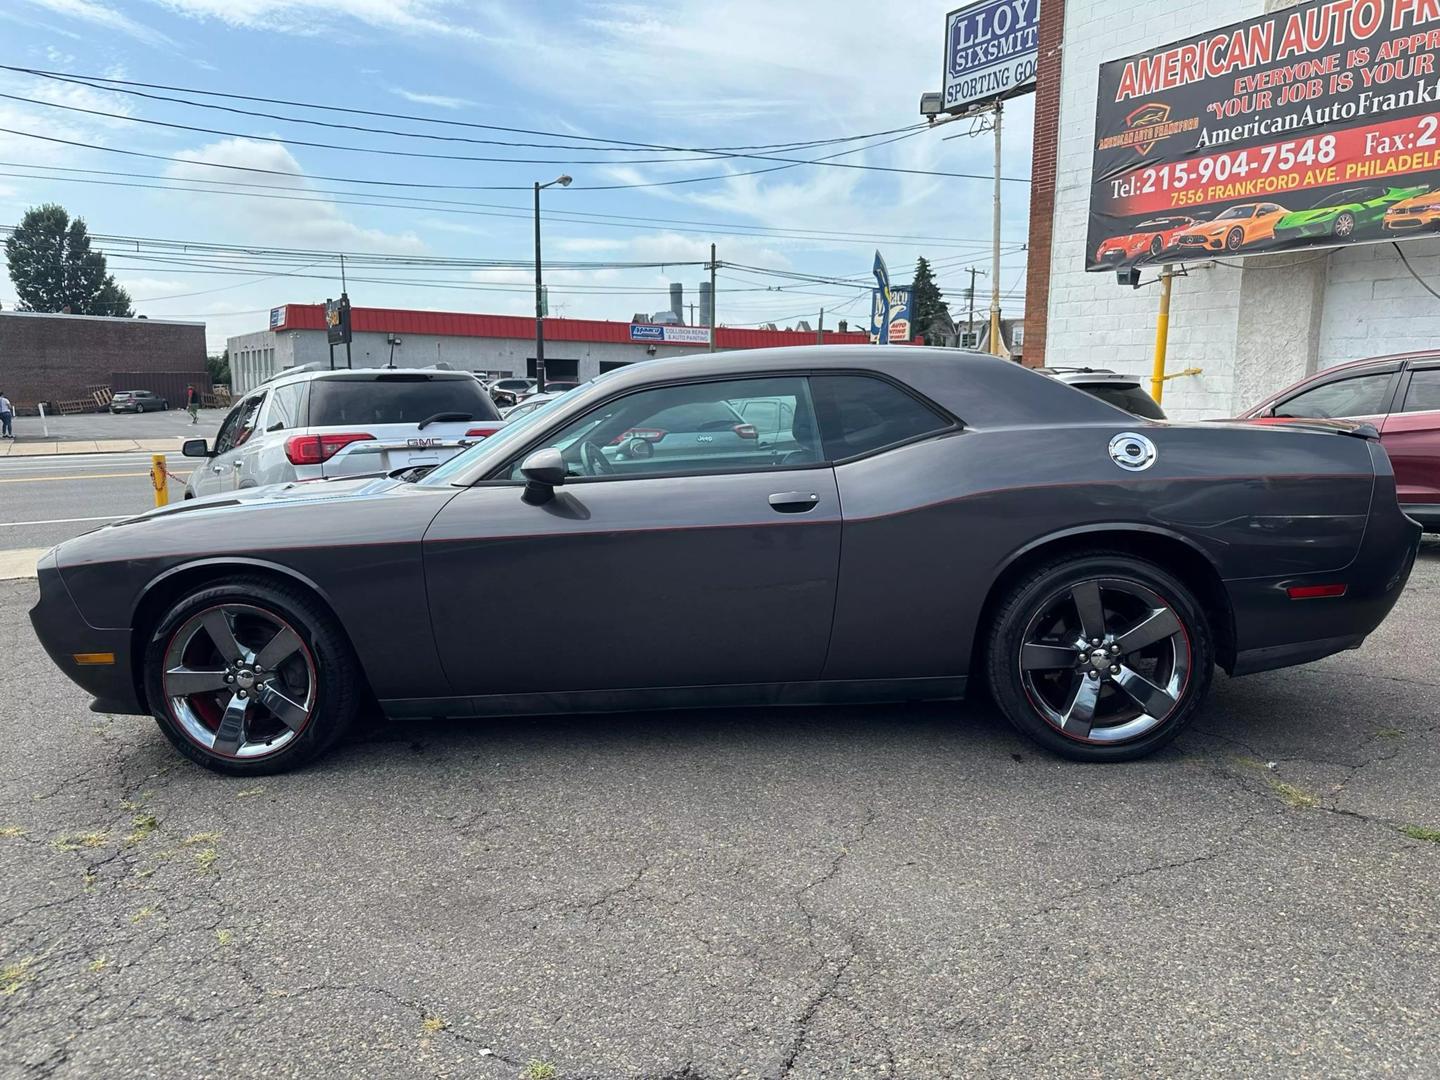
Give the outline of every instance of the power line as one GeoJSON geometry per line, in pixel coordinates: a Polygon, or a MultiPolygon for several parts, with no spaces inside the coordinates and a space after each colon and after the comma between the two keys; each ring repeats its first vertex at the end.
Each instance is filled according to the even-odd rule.
{"type": "MultiPolygon", "coordinates": [[[[501,164],[614,165],[609,160],[500,158],[480,156],[430,153],[345,145],[295,139],[288,136],[266,136],[132,116],[122,113],[51,102],[19,95],[0,93],[0,98],[55,109],[130,123],[205,134],[344,152],[394,157],[501,164]]],[[[668,180],[604,185],[591,184],[573,185],[574,190],[626,190],[683,185],[764,174],[809,165],[822,165],[868,171],[955,178],[990,179],[984,175],[842,162],[835,159],[912,138],[928,129],[922,128],[910,130],[885,140],[843,150],[814,159],[795,159],[771,156],[760,159],[786,163],[765,168],[668,180]]],[[[490,190],[530,190],[528,184],[490,190]]],[[[1029,179],[1003,178],[1017,182],[1029,183],[1029,179]]]]}
{"type": "MultiPolygon", "coordinates": [[[[20,168],[163,181],[158,184],[150,184],[9,172],[0,173],[4,178],[55,181],[145,190],[182,191],[197,195],[211,195],[408,210],[531,221],[532,215],[526,208],[515,206],[353,192],[322,188],[253,184],[236,181],[168,176],[108,170],[93,170],[15,162],[0,162],[0,167],[20,168]],[[175,187],[174,184],[261,188],[265,191],[233,191],[196,187],[175,187]],[[365,195],[366,199],[318,198],[314,195],[365,195]],[[407,198],[413,202],[376,202],[371,199],[397,200],[407,198]],[[490,206],[496,210],[463,209],[490,206]],[[269,192],[289,192],[293,194],[273,194],[269,192]]],[[[687,220],[556,210],[546,210],[546,215],[569,223],[654,232],[659,226],[697,226],[708,234],[765,239],[813,241],[819,243],[911,243],[936,248],[978,249],[987,245],[989,241],[930,238],[903,234],[845,233],[835,230],[808,230],[766,226],[733,225],[687,220]]],[[[286,173],[295,180],[304,180],[302,175],[286,173]]]]}

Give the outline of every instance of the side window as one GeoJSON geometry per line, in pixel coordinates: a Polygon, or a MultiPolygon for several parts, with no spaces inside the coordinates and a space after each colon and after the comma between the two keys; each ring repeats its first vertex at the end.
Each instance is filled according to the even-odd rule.
{"type": "Polygon", "coordinates": [[[279,387],[273,391],[266,425],[267,431],[288,429],[304,426],[300,421],[301,409],[301,399],[305,385],[302,381],[279,387]]]}
{"type": "Polygon", "coordinates": [[[261,394],[243,399],[226,418],[216,438],[215,449],[216,454],[227,452],[244,444],[253,433],[254,425],[265,395],[261,394]]]}
{"type": "Polygon", "coordinates": [[[892,383],[867,375],[828,375],[812,377],[811,381],[827,460],[842,460],[871,452],[927,434],[947,430],[953,422],[892,383]]]}
{"type": "Polygon", "coordinates": [[[1274,415],[1278,417],[1313,418],[1319,419],[1353,417],[1384,413],[1393,373],[1385,372],[1338,380],[1303,392],[1274,407],[1274,415]]]}
{"type": "Polygon", "coordinates": [[[1440,368],[1412,369],[1411,378],[1402,410],[1406,412],[1440,410],[1440,368]]]}
{"type": "Polygon", "coordinates": [[[248,404],[248,400],[243,400],[234,406],[225,418],[216,436],[214,447],[214,452],[218,454],[226,452],[234,447],[236,434],[239,429],[240,420],[248,404]]]}
{"type": "MultiPolygon", "coordinates": [[[[546,447],[560,450],[570,476],[595,478],[768,470],[819,463],[822,457],[806,380],[800,376],[712,381],[644,390],[609,401],[570,423],[535,451],[546,447]],[[783,414],[791,423],[763,429],[748,416],[761,402],[772,406],[772,420],[783,414]]],[[[519,459],[509,468],[510,479],[522,479],[519,459]]]]}

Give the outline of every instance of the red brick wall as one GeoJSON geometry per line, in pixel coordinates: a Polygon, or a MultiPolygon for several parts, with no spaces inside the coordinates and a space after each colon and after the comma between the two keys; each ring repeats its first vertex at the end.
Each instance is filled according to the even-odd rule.
{"type": "Polygon", "coordinates": [[[1058,133],[1065,11],[1065,0],[1044,0],[1041,7],[1038,41],[1039,60],[1037,68],[1031,194],[1027,260],[1025,333],[1022,360],[1026,366],[1043,366],[1045,360],[1058,133]]]}
{"type": "Polygon", "coordinates": [[[87,398],[91,386],[109,386],[112,372],[205,372],[205,324],[176,323],[153,320],[0,312],[0,388],[18,408],[30,413],[37,402],[87,398]]]}

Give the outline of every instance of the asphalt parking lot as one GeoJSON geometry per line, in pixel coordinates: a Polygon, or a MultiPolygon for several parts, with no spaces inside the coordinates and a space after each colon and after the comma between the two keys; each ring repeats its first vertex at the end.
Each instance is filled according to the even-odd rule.
{"type": "Polygon", "coordinates": [[[1095,1076],[1432,1076],[1440,1074],[1440,602],[1440,542],[1429,539],[1400,608],[1363,649],[1303,668],[1230,681],[1221,676],[1199,724],[1159,757],[1126,766],[1082,767],[1037,752],[984,706],[748,711],[368,728],[309,771],[261,781],[221,779],[178,758],[150,720],[96,716],[42,653],[25,618],[34,581],[0,582],[0,1069],[4,1077],[360,1077],[597,1078],[1095,1076]]]}

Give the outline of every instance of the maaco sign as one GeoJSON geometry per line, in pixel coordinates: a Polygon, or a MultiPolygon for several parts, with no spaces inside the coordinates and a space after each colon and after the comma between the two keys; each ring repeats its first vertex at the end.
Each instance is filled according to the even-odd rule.
{"type": "Polygon", "coordinates": [[[1033,91],[1037,64],[1040,0],[982,0],[978,3],[949,12],[946,18],[946,50],[943,87],[943,106],[946,112],[959,112],[978,102],[991,102],[1033,91]]]}

